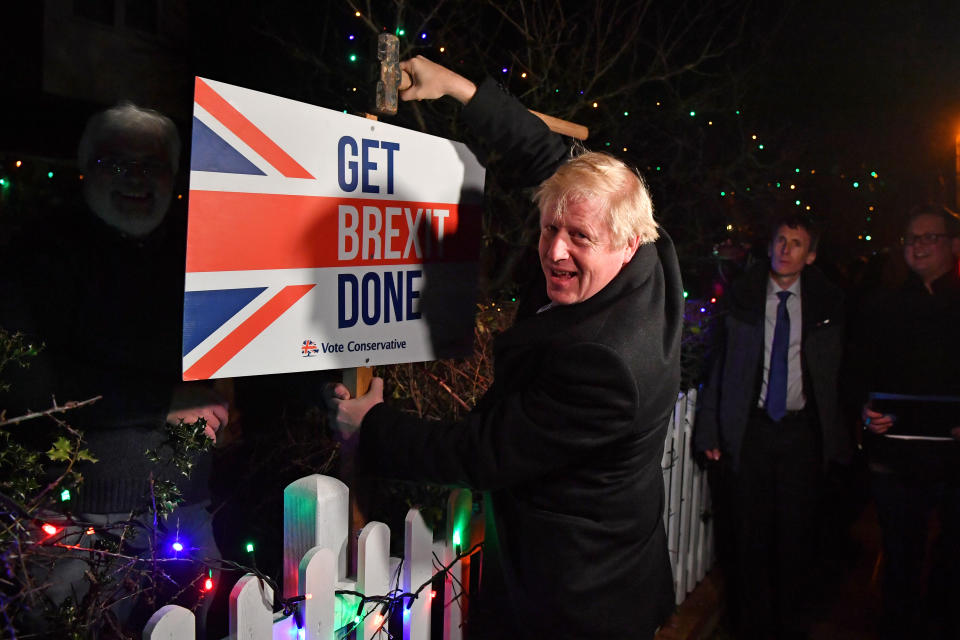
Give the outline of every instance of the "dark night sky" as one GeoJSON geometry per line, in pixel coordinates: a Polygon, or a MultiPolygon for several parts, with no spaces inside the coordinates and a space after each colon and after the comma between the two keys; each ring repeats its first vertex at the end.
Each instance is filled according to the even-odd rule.
{"type": "MultiPolygon", "coordinates": [[[[888,191],[899,207],[930,198],[954,199],[953,170],[954,139],[960,125],[960,1],[824,0],[791,0],[786,4],[758,0],[749,6],[747,43],[728,63],[733,67],[751,67],[749,87],[744,106],[759,134],[778,146],[791,163],[838,173],[877,170],[889,186],[888,191]],[[764,48],[752,46],[774,32],[773,42],[764,48]]],[[[21,51],[38,51],[39,31],[13,27],[17,24],[40,26],[36,20],[12,20],[2,32],[19,31],[21,51]]],[[[19,127],[16,100],[8,101],[5,122],[14,130],[0,133],[8,142],[19,127]]],[[[297,12],[276,8],[268,10],[281,23],[297,12]]],[[[16,78],[0,91],[18,93],[16,78]]],[[[247,20],[234,20],[238,27],[250,28],[247,20]]],[[[14,49],[8,59],[24,61],[14,49]]],[[[243,12],[231,3],[231,15],[243,12]]],[[[33,5],[30,15],[43,13],[33,5]]],[[[231,43],[242,40],[229,33],[231,43]]],[[[275,87],[259,87],[268,92],[275,87]]],[[[67,136],[51,136],[54,141],[67,136]]]]}
{"type": "MultiPolygon", "coordinates": [[[[911,191],[917,200],[933,195],[937,174],[948,170],[946,177],[952,178],[954,137],[960,130],[960,2],[902,2],[855,0],[810,0],[793,4],[759,76],[753,98],[764,107],[772,123],[782,118],[797,145],[811,162],[837,162],[848,172],[862,163],[875,164],[876,170],[896,182],[899,189],[911,191]]],[[[947,193],[952,196],[953,186],[948,184],[947,193]]]]}

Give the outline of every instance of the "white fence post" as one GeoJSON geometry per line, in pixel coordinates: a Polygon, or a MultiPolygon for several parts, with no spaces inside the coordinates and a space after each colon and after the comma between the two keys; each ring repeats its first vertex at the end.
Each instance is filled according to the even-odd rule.
{"type": "Polygon", "coordinates": [[[680,394],[672,417],[670,438],[672,451],[671,458],[669,508],[667,524],[668,546],[669,554],[673,568],[675,589],[679,599],[683,592],[678,585],[682,559],[680,545],[681,525],[682,487],[685,457],[683,453],[683,417],[685,402],[685,396],[680,394]]]}
{"type": "Polygon", "coordinates": [[[671,414],[665,436],[664,449],[661,464],[663,474],[664,494],[663,524],[668,538],[668,548],[670,539],[669,532],[669,524],[671,508],[671,494],[672,478],[674,462],[674,450],[673,437],[675,430],[673,427],[674,416],[671,414]]]}
{"type": "Polygon", "coordinates": [[[230,640],[264,640],[272,637],[273,623],[273,589],[253,574],[247,574],[239,579],[231,591],[229,608],[230,620],[230,640]]]}
{"type": "Polygon", "coordinates": [[[693,430],[696,408],[696,396],[694,390],[689,390],[683,406],[683,453],[684,457],[683,492],[684,503],[682,507],[681,518],[681,548],[684,558],[683,564],[684,576],[684,592],[689,593],[696,584],[693,575],[693,567],[696,527],[698,519],[700,506],[699,501],[698,481],[701,470],[693,460],[692,447],[693,430]]]}
{"type": "Polygon", "coordinates": [[[346,572],[346,560],[348,533],[349,488],[337,478],[314,474],[291,483],[284,490],[283,597],[288,598],[300,594],[297,584],[300,560],[308,550],[316,546],[330,549],[337,558],[337,577],[342,578],[346,572]]]}
{"type": "Polygon", "coordinates": [[[333,638],[336,627],[336,607],[335,586],[337,570],[337,558],[332,550],[318,546],[309,550],[298,565],[298,582],[307,598],[301,603],[305,640],[329,640],[333,638]]]}
{"type": "MultiPolygon", "coordinates": [[[[391,579],[389,550],[390,546],[390,531],[386,524],[371,521],[362,529],[358,541],[358,562],[357,591],[367,595],[385,595],[391,590],[390,583],[391,579]]],[[[374,604],[369,606],[371,615],[365,616],[361,627],[363,640],[373,637],[378,629],[387,622],[379,614],[380,605],[374,604]]],[[[361,631],[357,631],[358,638],[361,638],[361,631]]]]}
{"type": "Polygon", "coordinates": [[[691,428],[687,417],[686,402],[682,401],[678,406],[680,432],[678,438],[680,445],[679,457],[682,462],[681,468],[680,491],[681,496],[678,545],[678,564],[676,574],[676,581],[677,604],[681,603],[687,592],[687,565],[689,561],[689,543],[691,503],[690,489],[693,470],[692,458],[690,454],[690,442],[691,428]]]}
{"type": "MultiPolygon", "coordinates": [[[[433,576],[433,546],[432,533],[427,527],[420,513],[415,509],[410,509],[405,519],[404,561],[403,572],[403,590],[411,593],[433,576]]],[[[429,585],[416,600],[405,602],[404,625],[403,640],[430,640],[430,612],[431,604],[429,585]]]]}
{"type": "Polygon", "coordinates": [[[155,612],[148,621],[143,631],[143,639],[148,640],[195,640],[195,615],[189,610],[176,605],[166,605],[155,612]]]}

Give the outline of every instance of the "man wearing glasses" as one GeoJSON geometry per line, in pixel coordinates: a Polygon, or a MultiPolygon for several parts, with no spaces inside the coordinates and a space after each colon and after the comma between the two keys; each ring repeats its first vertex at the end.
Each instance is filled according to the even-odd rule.
{"type": "MultiPolygon", "coordinates": [[[[957,598],[960,593],[960,473],[960,428],[943,425],[941,439],[907,439],[912,435],[894,416],[867,402],[861,411],[876,506],[883,536],[883,596],[885,637],[958,638],[957,598]],[[928,520],[935,509],[939,514],[941,532],[935,548],[928,585],[923,584],[924,557],[927,547],[928,520]]],[[[856,363],[863,368],[864,391],[925,396],[960,396],[960,276],[957,269],[960,252],[960,222],[954,213],[939,205],[924,205],[911,210],[901,242],[909,276],[904,285],[865,311],[862,351],[856,363]]]]}
{"type": "MultiPolygon", "coordinates": [[[[93,555],[83,549],[113,541],[137,512],[152,504],[154,480],[174,480],[184,492],[184,503],[157,527],[164,546],[152,549],[149,514],[140,519],[139,536],[125,537],[120,553],[127,556],[170,557],[173,539],[186,547],[180,558],[218,558],[208,506],[209,456],[197,456],[190,481],[151,461],[143,452],[160,447],[165,440],[164,425],[206,419],[206,435],[213,440],[228,418],[228,404],[204,384],[182,382],[180,361],[185,222],[171,207],[180,152],[179,134],[174,123],[163,114],[125,102],[91,116],[80,139],[78,155],[83,201],[48,211],[24,231],[16,256],[4,256],[12,268],[4,285],[13,291],[0,297],[0,326],[21,331],[46,344],[10,401],[13,407],[44,409],[52,393],[60,400],[80,400],[100,395],[101,401],[69,414],[69,423],[83,431],[86,446],[98,462],[77,464],[84,477],[68,504],[72,518],[50,512],[46,520],[63,528],[56,542],[79,547],[63,551],[50,572],[42,565],[33,579],[48,586],[37,593],[27,625],[30,631],[49,631],[47,607],[57,608],[69,597],[84,598],[93,583],[86,577],[93,555]]],[[[154,608],[148,597],[166,598],[166,592],[149,591],[141,564],[118,562],[98,565],[109,577],[113,595],[100,595],[105,606],[91,632],[98,637],[112,628],[138,634],[154,608]]],[[[165,564],[162,586],[184,595],[181,604],[194,605],[198,589],[185,587],[205,568],[188,561],[165,564]]],[[[202,633],[209,597],[197,609],[198,626],[202,633]]]]}

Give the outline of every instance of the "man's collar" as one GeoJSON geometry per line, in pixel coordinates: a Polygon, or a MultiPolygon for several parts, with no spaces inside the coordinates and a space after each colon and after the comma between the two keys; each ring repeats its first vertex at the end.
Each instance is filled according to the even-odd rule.
{"type": "MultiPolygon", "coordinates": [[[[941,293],[960,287],[960,277],[956,268],[952,268],[931,282],[931,289],[935,295],[941,293]]],[[[923,288],[923,282],[918,276],[916,279],[923,288]]]]}
{"type": "Polygon", "coordinates": [[[768,272],[767,283],[767,288],[766,292],[768,297],[774,296],[781,291],[788,291],[792,294],[799,297],[801,294],[801,286],[802,272],[787,289],[782,289],[768,272]]]}

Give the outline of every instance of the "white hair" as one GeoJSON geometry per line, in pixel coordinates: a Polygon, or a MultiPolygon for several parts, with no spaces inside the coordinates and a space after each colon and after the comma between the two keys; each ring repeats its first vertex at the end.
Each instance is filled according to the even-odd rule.
{"type": "Polygon", "coordinates": [[[124,101],[94,115],[89,119],[80,140],[78,150],[78,160],[81,171],[87,171],[90,163],[96,159],[92,156],[101,142],[118,133],[134,132],[151,136],[162,142],[167,151],[172,172],[176,173],[179,164],[180,140],[176,126],[170,118],[155,110],[140,107],[129,101],[124,101]]]}

